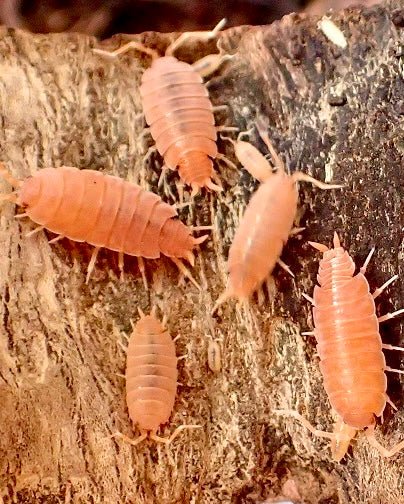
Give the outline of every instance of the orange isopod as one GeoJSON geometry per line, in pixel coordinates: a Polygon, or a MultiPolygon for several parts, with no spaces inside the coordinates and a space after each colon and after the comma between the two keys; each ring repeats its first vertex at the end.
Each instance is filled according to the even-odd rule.
{"type": "Polygon", "coordinates": [[[229,276],[225,292],[220,296],[216,303],[213,311],[228,298],[235,297],[239,300],[245,301],[256,290],[271,273],[277,262],[290,274],[294,276],[288,267],[280,258],[282,250],[287,241],[290,234],[302,230],[291,231],[297,210],[298,198],[297,182],[304,181],[311,183],[322,189],[335,189],[343,186],[323,183],[301,172],[296,172],[292,175],[286,173],[283,163],[273,148],[263,124],[258,123],[256,127],[271,153],[277,171],[273,173],[270,165],[264,156],[250,143],[238,140],[234,142],[236,156],[247,171],[262,183],[252,197],[237,229],[229,251],[228,268],[229,276]]]}
{"type": "Polygon", "coordinates": [[[202,78],[216,69],[224,59],[231,57],[219,54],[207,56],[193,65],[183,62],[172,56],[173,52],[186,40],[191,38],[208,39],[214,38],[224,23],[224,19],[210,32],[185,33],[166,49],[165,57],[160,57],[157,52],[133,41],[112,52],[95,49],[96,53],[115,57],[131,49],[140,50],[152,56],[153,61],[151,67],[144,72],[140,89],[145,117],[158,151],[165,161],[165,167],[174,170],[178,167],[181,180],[192,187],[192,195],[196,195],[203,186],[216,191],[221,190],[221,186],[214,183],[212,179],[218,179],[213,167],[213,159],[218,158],[226,160],[225,156],[218,153],[216,142],[217,134],[212,104],[202,78]]]}
{"type": "Polygon", "coordinates": [[[387,367],[382,349],[399,350],[404,351],[404,348],[383,344],[379,332],[379,323],[390,319],[404,312],[404,309],[377,318],[374,299],[399,276],[394,276],[372,294],[364,274],[375,249],[372,249],[359,273],[354,276],[355,264],[348,252],[341,246],[338,236],[335,232],[332,250],[319,243],[308,242],[315,248],[323,253],[317,277],[319,286],[315,286],[313,299],[305,295],[313,304],[314,331],[307,333],[315,336],[320,363],[320,369],[324,379],[324,386],[332,407],[338,417],[334,433],[319,431],[313,428],[301,415],[294,411],[280,410],[297,418],[315,434],[332,440],[332,457],[338,461],[344,457],[351,441],[357,431],[367,428],[366,434],[369,441],[384,457],[390,457],[404,448],[404,440],[389,451],[380,445],[374,437],[375,417],[381,417],[387,401],[392,404],[386,392],[387,386],[385,371],[404,372],[387,367]]]}
{"type": "Polygon", "coordinates": [[[12,201],[26,210],[23,216],[29,217],[40,226],[30,234],[45,228],[60,235],[49,242],[51,243],[65,237],[78,242],[86,242],[95,246],[88,268],[87,282],[94,266],[99,249],[103,247],[119,252],[119,266],[123,270],[123,255],[126,254],[138,257],[144,281],[147,287],[142,258],[157,259],[161,253],[171,258],[183,273],[187,276],[199,287],[180,259],[185,259],[193,265],[194,261],[192,249],[206,239],[206,235],[195,239],[190,233],[190,229],[180,221],[174,218],[177,214],[175,208],[163,202],[159,196],[121,178],[103,174],[94,170],[81,170],[72,167],[50,168],[43,169],[23,181],[15,179],[4,167],[0,167],[0,175],[18,189],[11,194],[3,195],[1,199],[12,201]]]}
{"type": "Polygon", "coordinates": [[[196,425],[183,425],[177,428],[169,438],[160,437],[156,434],[161,424],[167,423],[174,406],[177,388],[177,380],[178,376],[176,355],[174,342],[165,327],[165,320],[162,324],[155,316],[155,307],[147,317],[139,310],[141,318],[133,328],[133,332],[130,338],[127,350],[126,379],[126,399],[130,420],[140,429],[140,436],[133,440],[118,432],[114,436],[122,438],[135,446],[149,436],[153,440],[158,442],[169,443],[178,435],[181,430],[188,428],[200,428],[196,425]]]}

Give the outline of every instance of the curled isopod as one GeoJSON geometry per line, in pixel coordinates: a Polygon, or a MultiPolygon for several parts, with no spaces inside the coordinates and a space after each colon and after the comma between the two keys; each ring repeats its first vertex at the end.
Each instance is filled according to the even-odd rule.
{"type": "Polygon", "coordinates": [[[323,376],[325,389],[332,407],[338,418],[333,433],[318,431],[295,410],[278,410],[282,414],[288,414],[300,420],[313,434],[331,439],[332,457],[338,461],[344,457],[351,441],[358,430],[366,429],[367,440],[385,457],[392,456],[404,448],[404,440],[390,450],[383,447],[374,437],[375,418],[382,415],[387,402],[392,404],[387,394],[387,382],[385,371],[404,372],[387,367],[382,349],[404,351],[404,348],[383,344],[379,332],[379,323],[390,319],[404,313],[404,309],[377,318],[374,299],[389,285],[399,277],[395,275],[371,295],[368,282],[364,275],[374,250],[372,249],[359,272],[354,276],[355,264],[348,252],[341,246],[338,235],[334,233],[334,248],[329,249],[326,245],[308,242],[323,254],[317,277],[319,285],[315,286],[313,298],[305,297],[313,303],[314,332],[307,333],[316,337],[321,372],[323,376]]]}
{"type": "Polygon", "coordinates": [[[164,159],[165,167],[173,170],[178,169],[182,181],[191,187],[194,196],[203,186],[216,191],[221,191],[221,186],[214,183],[212,179],[219,181],[213,167],[213,159],[221,159],[232,165],[226,158],[218,152],[216,143],[217,135],[212,104],[202,78],[217,69],[221,62],[229,58],[229,55],[220,54],[210,55],[192,65],[178,60],[172,55],[183,42],[190,39],[209,40],[215,37],[226,21],[222,20],[212,31],[184,33],[167,48],[164,57],[160,57],[158,53],[137,42],[133,41],[112,52],[95,49],[96,53],[115,57],[131,49],[139,50],[152,56],[152,66],[144,72],[140,89],[145,117],[158,151],[164,159]]]}
{"type": "Polygon", "coordinates": [[[196,245],[203,242],[207,236],[196,238],[191,235],[189,228],[177,219],[175,208],[163,202],[159,196],[143,189],[139,186],[114,176],[106,175],[94,170],[81,170],[72,167],[48,168],[40,170],[23,181],[15,179],[4,167],[0,165],[0,175],[8,181],[16,188],[15,192],[4,195],[0,199],[10,201],[24,208],[26,216],[39,225],[35,232],[45,228],[59,235],[51,243],[65,237],[78,242],[86,242],[95,247],[88,267],[87,282],[93,269],[99,249],[103,247],[119,253],[119,263],[122,271],[124,254],[138,257],[146,288],[147,285],[142,258],[157,259],[162,254],[171,258],[182,272],[198,287],[196,282],[180,259],[185,259],[193,266],[194,260],[192,250],[196,245]]]}

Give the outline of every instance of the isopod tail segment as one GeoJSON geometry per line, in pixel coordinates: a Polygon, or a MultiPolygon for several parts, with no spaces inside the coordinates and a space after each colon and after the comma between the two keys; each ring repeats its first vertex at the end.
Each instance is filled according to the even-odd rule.
{"type": "MultiPolygon", "coordinates": [[[[288,409],[286,410],[276,410],[275,413],[295,418],[314,435],[319,437],[331,439],[331,452],[334,460],[339,461],[345,456],[349,447],[351,441],[356,435],[357,431],[362,429],[348,425],[336,412],[337,420],[332,433],[319,430],[312,426],[308,420],[295,410],[288,409]]],[[[376,440],[375,435],[375,417],[373,417],[373,422],[366,427],[365,435],[370,445],[379,451],[383,457],[391,457],[404,449],[404,440],[395,445],[391,449],[387,449],[376,440]]],[[[373,299],[377,298],[388,286],[399,277],[395,275],[375,290],[372,295],[373,299]]],[[[404,308],[377,318],[379,323],[396,317],[404,313],[404,308]]],[[[324,254],[331,250],[325,245],[315,242],[308,242],[312,247],[324,254]]],[[[370,260],[374,253],[375,249],[374,246],[369,253],[363,265],[360,269],[361,274],[365,273],[370,260]]],[[[388,350],[404,351],[404,348],[382,343],[381,348],[388,350]]],[[[334,249],[342,248],[340,240],[336,231],[333,238],[333,243],[334,249]]],[[[404,374],[404,370],[393,369],[386,365],[383,371],[393,372],[404,374]]],[[[395,409],[397,409],[386,394],[384,399],[395,409]]],[[[316,335],[316,330],[308,332],[302,333],[304,335],[316,335]]],[[[314,305],[314,299],[306,295],[303,296],[314,305]]]]}
{"type": "MultiPolygon", "coordinates": [[[[266,159],[251,143],[240,140],[243,135],[248,134],[250,130],[240,133],[236,142],[226,137],[223,138],[230,140],[234,145],[236,156],[240,162],[253,177],[258,179],[263,184],[270,184],[273,176],[281,174],[284,178],[284,185],[289,184],[297,186],[298,182],[308,182],[319,188],[324,190],[339,189],[345,186],[338,184],[330,184],[322,182],[300,171],[291,174],[287,173],[283,162],[275,150],[268,136],[263,120],[259,119],[256,126],[261,137],[266,144],[271,155],[275,169],[274,172],[271,166],[266,159]]],[[[241,297],[232,284],[230,274],[225,291],[220,295],[212,311],[212,315],[218,307],[230,298],[237,297],[239,301],[248,301],[249,293],[246,297],[241,297]]],[[[279,264],[288,274],[294,277],[293,273],[287,265],[278,256],[273,262],[279,264]]],[[[303,228],[293,229],[288,228],[289,236],[301,231],[303,228]]]]}

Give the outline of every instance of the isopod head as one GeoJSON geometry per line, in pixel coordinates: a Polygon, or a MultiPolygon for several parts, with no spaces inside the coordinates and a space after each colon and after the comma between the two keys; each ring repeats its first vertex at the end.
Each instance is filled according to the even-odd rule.
{"type": "Polygon", "coordinates": [[[19,191],[18,197],[17,204],[23,207],[27,207],[34,206],[38,201],[40,197],[41,191],[41,181],[39,177],[30,177],[23,182],[21,187],[19,191]]]}

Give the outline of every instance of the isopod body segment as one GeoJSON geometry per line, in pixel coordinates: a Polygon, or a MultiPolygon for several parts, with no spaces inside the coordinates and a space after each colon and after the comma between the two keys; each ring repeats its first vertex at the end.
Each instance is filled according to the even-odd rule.
{"type": "MultiPolygon", "coordinates": [[[[309,242],[323,253],[317,278],[319,284],[314,289],[313,299],[308,298],[313,304],[314,332],[305,334],[313,334],[316,339],[321,371],[324,381],[324,387],[332,407],[339,417],[333,434],[316,431],[309,427],[314,433],[332,439],[332,455],[335,460],[341,460],[345,454],[352,439],[358,430],[365,429],[370,443],[385,456],[391,456],[404,448],[404,440],[391,450],[387,450],[378,443],[374,436],[375,417],[381,416],[389,399],[387,392],[387,382],[385,371],[404,372],[387,367],[382,349],[400,350],[404,349],[383,344],[379,332],[379,323],[403,313],[404,309],[377,318],[374,299],[397,277],[396,275],[371,295],[368,282],[364,275],[368,263],[374,251],[372,250],[360,271],[355,276],[355,263],[349,254],[341,245],[337,233],[334,237],[334,248],[329,249],[325,245],[309,242]]],[[[292,415],[302,420],[300,415],[292,411],[292,415]]],[[[308,426],[307,421],[303,420],[303,424],[308,426]]]]}

